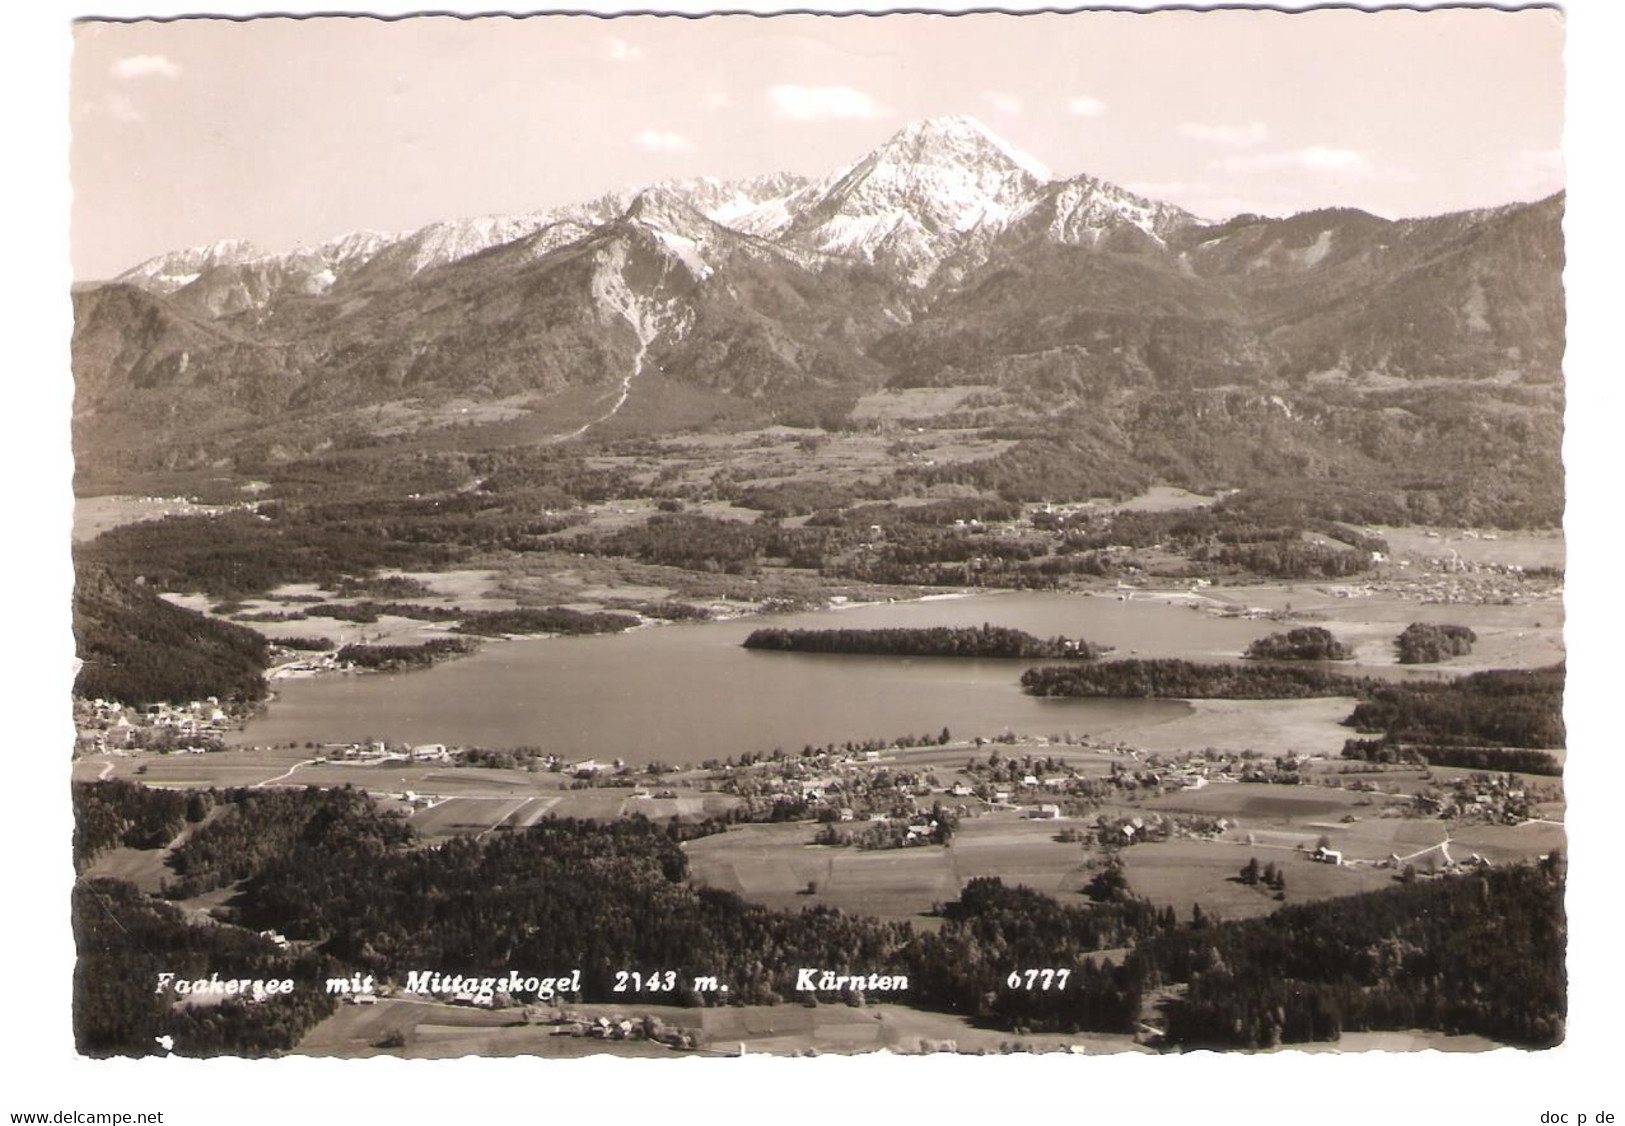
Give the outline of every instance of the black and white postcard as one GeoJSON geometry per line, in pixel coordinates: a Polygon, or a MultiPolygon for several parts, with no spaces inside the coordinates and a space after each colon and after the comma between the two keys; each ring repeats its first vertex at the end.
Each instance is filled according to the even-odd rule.
{"type": "MultiPolygon", "coordinates": [[[[730,1057],[774,1056],[780,1081],[801,1085],[807,1057],[1037,1057],[1047,1077],[1087,1083],[1124,1055],[1157,1087],[1193,1052],[1453,1060],[1490,1054],[1516,1070],[1571,1051],[1567,638],[1566,325],[1565,12],[1553,7],[819,14],[254,15],[144,19],[76,13],[66,89],[71,131],[71,332],[52,368],[72,455],[72,694],[51,702],[60,745],[29,750],[71,764],[73,879],[52,910],[72,950],[71,1051],[85,1067],[217,1069],[264,1058],[504,1059],[545,1085],[581,1058],[704,1060],[698,1083],[729,1083],[730,1057]]],[[[1542,1111],[1607,1121],[1556,1089],[1542,1111]]],[[[67,835],[34,846],[65,869],[67,835]]]]}

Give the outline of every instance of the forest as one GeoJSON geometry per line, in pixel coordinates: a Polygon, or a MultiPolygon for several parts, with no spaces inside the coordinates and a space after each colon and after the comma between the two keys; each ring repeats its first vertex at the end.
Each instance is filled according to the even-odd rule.
{"type": "Polygon", "coordinates": [[[208,806],[207,794],[153,789],[128,780],[110,779],[99,783],[75,782],[71,790],[74,821],[73,853],[76,869],[82,870],[102,852],[120,846],[138,849],[159,849],[174,838],[188,820],[200,821],[208,806]]]}
{"type": "Polygon", "coordinates": [[[1237,486],[1255,501],[1313,518],[1360,524],[1436,524],[1450,518],[1467,526],[1510,528],[1553,527],[1562,519],[1561,406],[1537,388],[1489,388],[1476,381],[1470,388],[1410,387],[1357,397],[1329,388],[1299,388],[1292,395],[1299,418],[1287,422],[1265,397],[1240,389],[1134,389],[1111,410],[1102,410],[1105,387],[1084,394],[1073,408],[1056,412],[1050,395],[1043,420],[979,432],[1016,441],[995,458],[899,470],[898,476],[922,485],[968,485],[1016,502],[1133,495],[1158,482],[1207,493],[1217,481],[1237,486]],[[1529,456],[1508,460],[1493,451],[1523,449],[1529,456]]]}
{"type": "Polygon", "coordinates": [[[1142,659],[1133,658],[1086,664],[1041,667],[1027,670],[1021,676],[1022,689],[1033,696],[1271,699],[1364,695],[1366,681],[1314,667],[1250,666],[1201,663],[1172,658],[1142,659]]]}
{"type": "Polygon", "coordinates": [[[1367,682],[1360,702],[1345,723],[1362,732],[1383,732],[1390,741],[1432,747],[1500,747],[1543,749],[1564,748],[1566,736],[1562,713],[1565,667],[1558,665],[1536,670],[1491,670],[1448,680],[1395,683],[1367,682]]]}
{"type": "Polygon", "coordinates": [[[1545,862],[1394,886],[1360,896],[1285,906],[1267,917],[1164,933],[1129,956],[1147,980],[1188,981],[1187,995],[1169,1010],[1168,1039],[1186,1048],[1250,1048],[1337,1038],[1344,1031],[1416,1028],[1475,1033],[1523,1047],[1548,1047],[1562,1041],[1566,1007],[1564,882],[1560,856],[1545,862]]]}
{"type": "MultiPolygon", "coordinates": [[[[929,931],[816,906],[793,912],[768,910],[716,889],[689,887],[681,842],[702,830],[633,817],[607,823],[551,818],[521,832],[453,839],[433,849],[414,847],[410,829],[354,791],[312,789],[221,794],[236,809],[213,819],[175,854],[188,890],[238,883],[226,917],[241,926],[189,927],[174,910],[115,881],[84,882],[76,894],[75,926],[82,952],[75,1023],[86,1051],[147,1053],[154,1028],[184,1027],[180,1044],[253,1054],[288,1046],[329,1004],[301,990],[296,1005],[222,1006],[204,1029],[186,1011],[169,1011],[127,983],[153,967],[257,976],[365,972],[391,977],[413,966],[479,974],[501,966],[580,966],[586,1000],[610,999],[615,970],[638,965],[717,975],[730,984],[729,1002],[768,1004],[799,999],[792,988],[798,967],[821,966],[910,977],[904,1002],[1011,1029],[1131,1032],[1148,993],[1186,982],[1188,994],[1168,1007],[1167,1042],[1180,1047],[1250,1047],[1322,1039],[1355,1029],[1418,1028],[1477,1033],[1524,1046],[1547,1046],[1562,1039],[1564,933],[1561,861],[1413,882],[1365,895],[1288,906],[1263,919],[1226,922],[1197,911],[1187,922],[1138,898],[1123,880],[1078,906],[993,878],[975,878],[937,912],[941,925],[929,931]],[[1068,987],[1053,992],[1010,988],[1005,978],[1024,966],[1070,968],[1068,987]],[[280,953],[250,932],[273,927],[298,942],[305,954],[280,953]],[[1117,966],[1080,955],[1131,947],[1117,966]]],[[[678,991],[673,1004],[713,1004],[716,998],[678,991]]]]}
{"type": "Polygon", "coordinates": [[[134,705],[162,702],[179,703],[213,697],[243,703],[261,700],[267,690],[262,676],[269,660],[269,647],[260,633],[167,603],[147,586],[120,577],[101,567],[80,567],[73,597],[73,626],[81,665],[73,690],[79,698],[98,698],[134,705]]]}
{"type": "Polygon", "coordinates": [[[1395,639],[1399,664],[1433,663],[1470,654],[1477,639],[1476,633],[1467,626],[1416,622],[1411,624],[1395,639]]]}
{"type": "Polygon", "coordinates": [[[393,672],[426,667],[443,660],[466,655],[474,651],[478,643],[462,638],[434,638],[419,644],[396,645],[349,644],[336,652],[336,660],[370,671],[393,672]]]}
{"type": "Polygon", "coordinates": [[[1367,677],[1352,677],[1313,666],[1241,666],[1199,663],[1176,659],[1129,659],[1027,669],[1020,679],[1024,691],[1034,696],[1278,699],[1336,696],[1357,697],[1359,702],[1343,723],[1361,732],[1382,734],[1388,743],[1426,746],[1430,757],[1449,747],[1551,749],[1566,745],[1562,709],[1565,669],[1561,664],[1538,670],[1490,670],[1448,680],[1393,682],[1367,677]]]}
{"type": "Polygon", "coordinates": [[[921,657],[1020,658],[1040,659],[1057,658],[1096,659],[1102,650],[1086,641],[1058,636],[1043,640],[1022,630],[985,624],[980,627],[949,627],[815,630],[771,628],[754,630],[743,644],[744,648],[788,652],[856,654],[921,657]]]}
{"type": "Polygon", "coordinates": [[[1304,660],[1308,661],[1351,660],[1354,656],[1353,650],[1337,639],[1327,630],[1321,627],[1298,627],[1282,633],[1276,633],[1254,641],[1245,653],[1245,658],[1257,660],[1304,660]]]}
{"type": "Polygon", "coordinates": [[[570,635],[583,635],[624,631],[639,625],[639,619],[632,615],[607,612],[587,612],[556,606],[555,607],[463,612],[457,632],[488,636],[548,633],[570,635]]]}
{"type": "Polygon", "coordinates": [[[176,899],[190,898],[234,883],[259,872],[268,861],[314,839],[327,847],[340,847],[364,853],[376,853],[412,840],[412,831],[403,816],[379,811],[367,793],[347,787],[328,789],[235,789],[212,795],[227,806],[222,814],[194,832],[168,858],[175,878],[165,882],[164,895],[176,899]]]}
{"type": "Polygon", "coordinates": [[[76,1050],[91,1057],[163,1055],[158,1037],[170,1036],[176,1055],[205,1057],[224,1054],[253,1057],[277,1054],[295,1046],[306,1032],[334,1009],[334,1001],[322,988],[332,963],[321,954],[284,952],[266,938],[236,927],[197,925],[181,909],[143,895],[129,882],[100,878],[80,881],[72,892],[72,924],[79,954],[73,977],[73,1021],[76,1050]],[[177,1003],[173,994],[154,990],[162,972],[188,979],[206,978],[293,979],[295,989],[259,1001],[226,998],[216,1003],[177,1003]]]}
{"type": "Polygon", "coordinates": [[[1544,751],[1502,747],[1442,746],[1415,746],[1379,739],[1352,739],[1346,741],[1342,753],[1344,759],[1387,764],[1417,762],[1432,766],[1456,767],[1482,771],[1507,772],[1560,777],[1564,771],[1556,756],[1544,751]]]}

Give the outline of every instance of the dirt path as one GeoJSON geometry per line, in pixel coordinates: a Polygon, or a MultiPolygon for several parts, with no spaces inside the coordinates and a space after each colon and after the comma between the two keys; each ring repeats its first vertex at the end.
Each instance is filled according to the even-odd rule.
{"type": "Polygon", "coordinates": [[[475,840],[481,839],[501,825],[505,823],[528,804],[532,799],[527,796],[515,801],[511,808],[504,810],[500,817],[496,818],[491,825],[476,835],[475,840]]]}
{"type": "Polygon", "coordinates": [[[1451,866],[1455,863],[1450,854],[1449,847],[1451,842],[1448,827],[1446,827],[1444,839],[1439,843],[1426,847],[1406,856],[1399,858],[1399,863],[1405,863],[1435,850],[1440,850],[1447,866],[1451,866]]]}
{"type": "Polygon", "coordinates": [[[317,759],[307,759],[294,764],[281,774],[254,784],[251,788],[257,789],[267,787],[291,776],[301,767],[314,764],[317,759]]]}
{"type": "Polygon", "coordinates": [[[558,442],[566,441],[579,437],[595,426],[607,421],[615,416],[627,401],[634,378],[641,373],[648,353],[648,344],[640,341],[639,348],[631,369],[622,379],[618,396],[609,410],[602,415],[565,434],[556,437],[553,441],[558,442]]]}

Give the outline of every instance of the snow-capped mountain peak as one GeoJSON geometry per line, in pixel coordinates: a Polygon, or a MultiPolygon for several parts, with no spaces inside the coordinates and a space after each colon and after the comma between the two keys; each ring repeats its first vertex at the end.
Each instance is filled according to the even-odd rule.
{"type": "Polygon", "coordinates": [[[688,235],[703,235],[712,221],[681,194],[667,186],[657,185],[637,193],[627,205],[623,216],[627,220],[688,235]]]}
{"type": "Polygon", "coordinates": [[[1054,178],[1051,170],[1040,161],[1005,141],[976,118],[968,115],[947,115],[912,122],[890,138],[879,151],[889,151],[895,157],[919,164],[956,164],[967,166],[1002,161],[1014,166],[1042,184],[1054,178]]]}
{"type": "Polygon", "coordinates": [[[283,294],[310,296],[394,287],[506,244],[524,261],[536,261],[608,224],[640,225],[699,280],[708,276],[722,252],[778,255],[813,270],[840,259],[876,264],[916,287],[961,278],[987,260],[994,242],[1010,234],[1076,246],[1101,245],[1106,237],[1131,226],[1158,242],[1194,217],[1087,176],[1057,181],[1049,169],[968,115],[948,115],[908,123],[867,154],[817,182],[787,173],[740,180],[705,178],[663,181],[641,190],[614,191],[586,202],[523,213],[450,219],[396,235],[359,231],[318,245],[271,256],[244,242],[225,242],[159,256],[123,274],[119,279],[168,296],[184,290],[187,303],[214,316],[265,307],[283,294]]]}
{"type": "Polygon", "coordinates": [[[207,270],[244,263],[264,256],[264,252],[247,240],[229,239],[165,253],[146,260],[117,276],[116,281],[130,283],[160,294],[170,294],[186,286],[207,270]]]}
{"type": "Polygon", "coordinates": [[[1125,227],[1134,227],[1161,243],[1175,230],[1198,223],[1195,217],[1177,206],[1153,201],[1113,184],[1085,175],[1051,185],[1040,204],[1034,208],[1033,215],[1045,222],[1044,236],[1050,241],[1067,245],[1084,245],[1097,243],[1111,231],[1125,227]]]}
{"type": "Polygon", "coordinates": [[[973,117],[949,116],[910,123],[865,157],[788,201],[786,218],[780,229],[761,232],[823,253],[882,263],[900,269],[916,287],[928,283],[952,258],[973,266],[986,243],[1031,204],[1049,181],[1049,169],[1005,143],[973,117]]]}

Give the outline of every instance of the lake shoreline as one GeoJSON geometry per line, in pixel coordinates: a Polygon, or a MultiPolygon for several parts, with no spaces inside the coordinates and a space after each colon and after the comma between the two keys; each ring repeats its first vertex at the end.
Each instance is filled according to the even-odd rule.
{"type": "MultiPolygon", "coordinates": [[[[567,759],[618,757],[630,761],[692,762],[708,758],[941,729],[992,737],[1007,731],[1045,735],[1068,727],[1127,739],[1192,713],[1182,701],[1049,701],[1023,696],[1019,672],[1054,660],[992,657],[937,661],[890,657],[750,651],[740,645],[754,628],[769,624],[786,628],[963,627],[992,623],[1044,636],[1064,634],[1115,648],[1109,659],[1174,657],[1201,662],[1239,663],[1249,643],[1282,627],[1273,619],[1196,611],[1165,589],[1153,598],[1118,599],[1108,590],[1083,593],[955,590],[887,602],[846,603],[811,612],[744,614],[722,620],[671,623],[705,628],[633,630],[572,638],[529,636],[517,639],[553,644],[484,644],[477,653],[404,676],[349,676],[278,680],[276,699],[227,740],[230,746],[384,738],[390,741],[488,747],[540,746],[567,759]]],[[[1492,660],[1497,667],[1540,667],[1561,659],[1561,606],[1421,607],[1393,599],[1348,601],[1301,583],[1246,587],[1248,606],[1322,615],[1326,627],[1355,644],[1357,659],[1339,665],[1352,673],[1403,679],[1460,675],[1492,660]],[[1391,642],[1408,621],[1418,617],[1469,622],[1484,639],[1471,657],[1435,666],[1398,666],[1391,642]]],[[[1333,732],[1317,719],[1317,745],[1331,742],[1333,732]]]]}

